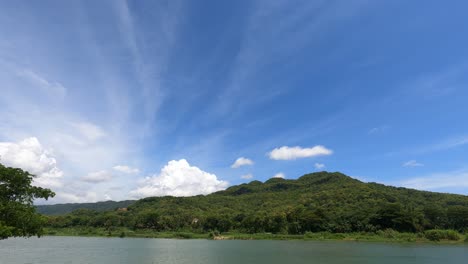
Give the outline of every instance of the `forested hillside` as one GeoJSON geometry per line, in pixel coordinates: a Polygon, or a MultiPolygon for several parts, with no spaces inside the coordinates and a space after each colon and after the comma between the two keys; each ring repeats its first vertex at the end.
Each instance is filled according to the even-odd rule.
{"type": "Polygon", "coordinates": [[[122,208],[127,207],[135,202],[134,200],[127,200],[125,201],[107,201],[92,203],[68,203],[64,204],[44,205],[40,205],[36,206],[37,211],[42,214],[47,215],[61,215],[70,213],[78,209],[88,209],[93,210],[98,212],[114,210],[118,208],[122,208]]]}
{"type": "Polygon", "coordinates": [[[438,193],[386,186],[374,183],[364,183],[340,173],[319,172],[305,175],[296,180],[273,178],[265,182],[256,181],[231,187],[226,190],[204,196],[184,197],[154,197],[142,199],[128,206],[128,210],[117,210],[102,212],[86,209],[81,209],[62,216],[48,216],[48,226],[57,228],[78,226],[101,227],[110,230],[115,227],[124,227],[132,229],[150,229],[154,231],[181,231],[204,232],[216,230],[220,232],[235,231],[247,233],[255,233],[266,232],[286,234],[301,234],[308,232],[328,231],[336,233],[359,232],[373,232],[378,230],[391,229],[403,232],[418,232],[430,229],[453,229],[461,231],[468,229],[468,196],[438,193]]]}

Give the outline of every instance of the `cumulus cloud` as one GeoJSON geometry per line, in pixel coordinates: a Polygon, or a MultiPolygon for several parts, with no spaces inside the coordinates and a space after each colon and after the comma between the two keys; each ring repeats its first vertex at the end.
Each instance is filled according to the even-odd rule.
{"type": "Polygon", "coordinates": [[[238,168],[242,166],[251,165],[255,164],[254,163],[253,161],[247,158],[241,157],[237,159],[231,166],[231,168],[238,168]]]}
{"type": "Polygon", "coordinates": [[[311,148],[303,148],[298,146],[292,147],[285,146],[278,148],[273,149],[269,154],[270,159],[277,160],[294,160],[299,158],[303,158],[319,156],[324,155],[330,155],[334,152],[321,145],[318,145],[311,148]]]}
{"type": "Polygon", "coordinates": [[[85,176],[81,178],[81,180],[86,182],[93,183],[97,183],[106,182],[112,180],[112,174],[109,172],[105,170],[101,170],[101,171],[92,172],[85,176]]]}
{"type": "Polygon", "coordinates": [[[402,164],[404,165],[401,166],[406,167],[417,167],[424,166],[424,164],[420,163],[415,160],[411,160],[409,161],[408,161],[402,164]]]}
{"type": "Polygon", "coordinates": [[[139,169],[138,168],[134,168],[124,165],[118,165],[113,167],[113,169],[116,171],[129,174],[134,174],[139,173],[139,169]]]}
{"type": "Polygon", "coordinates": [[[20,168],[36,176],[33,183],[38,186],[50,188],[53,187],[59,187],[62,185],[61,180],[63,176],[63,171],[58,168],[56,160],[48,150],[44,149],[38,139],[34,137],[30,137],[18,142],[0,142],[0,162],[7,166],[20,168]]]}
{"type": "Polygon", "coordinates": [[[271,178],[285,178],[285,174],[281,172],[280,172],[276,174],[271,178]]]}
{"type": "Polygon", "coordinates": [[[249,174],[242,175],[241,178],[244,179],[252,179],[253,177],[253,175],[249,173],[249,174]]]}
{"type": "Polygon", "coordinates": [[[161,170],[159,174],[145,178],[140,187],[130,192],[130,195],[135,198],[139,198],[153,196],[164,196],[168,195],[175,196],[190,196],[202,194],[207,194],[224,189],[228,186],[228,182],[219,180],[216,175],[204,171],[195,166],[191,166],[185,159],[169,161],[161,170]]]}
{"type": "Polygon", "coordinates": [[[315,169],[319,170],[325,168],[325,164],[319,163],[315,163],[314,165],[315,169]]]}

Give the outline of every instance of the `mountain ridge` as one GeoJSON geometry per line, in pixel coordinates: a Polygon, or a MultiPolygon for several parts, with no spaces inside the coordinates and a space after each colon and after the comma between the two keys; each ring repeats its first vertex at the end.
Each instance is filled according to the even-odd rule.
{"type": "Polygon", "coordinates": [[[143,198],[129,205],[123,212],[118,210],[98,212],[91,210],[78,210],[64,216],[51,217],[49,223],[53,227],[62,227],[80,225],[98,227],[104,227],[111,222],[115,225],[138,229],[152,229],[160,231],[189,230],[217,230],[224,232],[235,230],[251,233],[266,232],[279,233],[284,232],[294,234],[311,231],[348,232],[372,232],[377,230],[392,229],[405,232],[414,232],[436,228],[464,230],[468,228],[468,196],[422,191],[400,187],[394,187],[376,183],[365,183],[338,172],[317,172],[304,175],[295,180],[275,178],[263,182],[255,181],[229,187],[225,190],[206,195],[200,195],[188,197],[175,197],[171,196],[143,198]]]}

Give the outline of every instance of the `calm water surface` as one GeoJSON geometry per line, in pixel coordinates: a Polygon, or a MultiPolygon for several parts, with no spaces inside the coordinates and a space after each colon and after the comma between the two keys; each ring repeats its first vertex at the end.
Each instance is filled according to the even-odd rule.
{"type": "Polygon", "coordinates": [[[186,264],[239,263],[243,264],[252,263],[260,264],[321,263],[417,263],[425,264],[438,263],[448,264],[453,263],[461,264],[468,263],[468,246],[405,244],[369,243],[357,242],[320,242],[298,241],[229,241],[189,240],[113,238],[54,237],[53,237],[17,239],[0,240],[0,264],[35,263],[97,263],[101,264],[120,263],[129,263],[133,264],[148,263],[170,264],[175,263],[186,264]]]}

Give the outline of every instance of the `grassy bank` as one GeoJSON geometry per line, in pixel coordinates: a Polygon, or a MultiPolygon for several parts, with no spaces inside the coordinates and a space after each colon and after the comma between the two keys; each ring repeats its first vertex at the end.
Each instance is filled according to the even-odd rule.
{"type": "Polygon", "coordinates": [[[299,240],[322,241],[357,241],[380,242],[393,242],[406,243],[410,242],[427,243],[438,243],[451,244],[464,243],[468,244],[468,235],[464,235],[451,230],[432,230],[421,233],[402,233],[391,230],[378,231],[374,233],[338,233],[320,232],[316,233],[308,232],[303,235],[275,234],[269,233],[259,233],[251,234],[231,232],[218,234],[218,233],[171,232],[157,232],[153,230],[133,230],[125,228],[119,228],[109,231],[101,228],[75,227],[73,228],[44,228],[44,235],[51,236],[67,236],[112,237],[159,238],[186,239],[205,239],[228,240],[299,240]]]}

